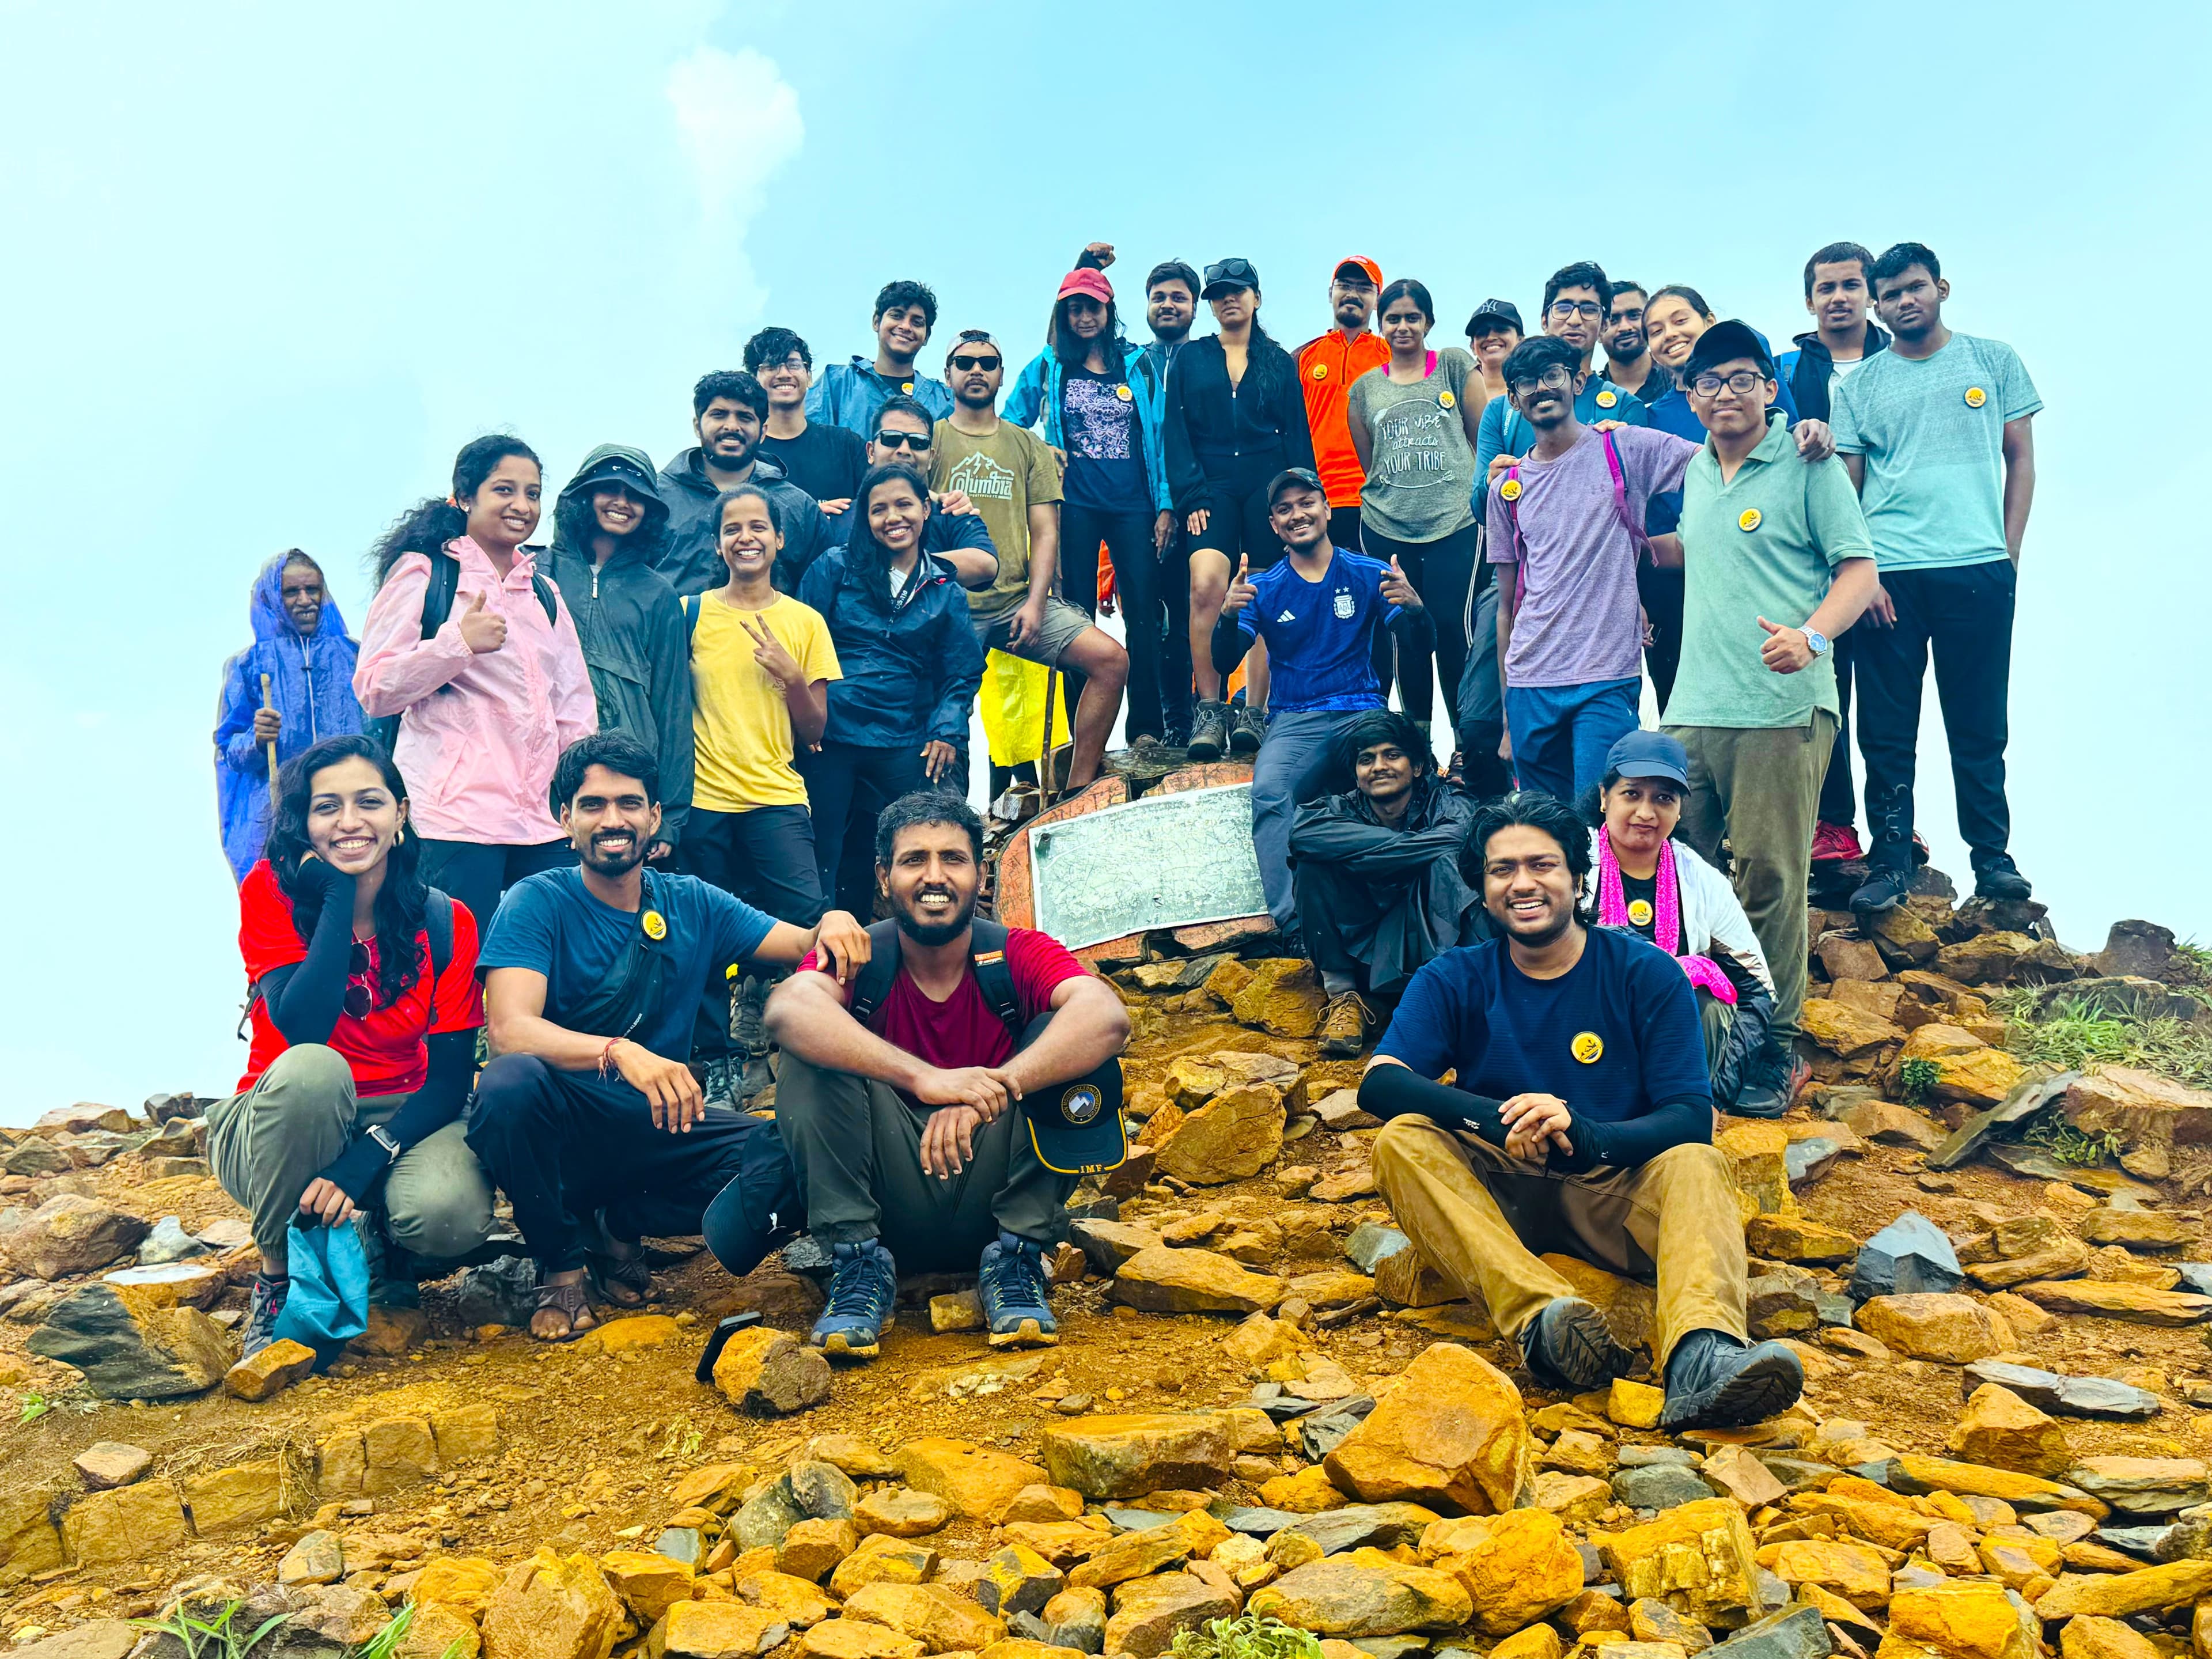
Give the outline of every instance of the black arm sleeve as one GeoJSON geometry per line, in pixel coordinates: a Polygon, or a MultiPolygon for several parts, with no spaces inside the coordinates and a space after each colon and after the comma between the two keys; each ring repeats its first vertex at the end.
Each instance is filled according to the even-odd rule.
{"type": "Polygon", "coordinates": [[[1258,635],[1243,630],[1237,621],[1242,612],[1224,611],[1217,620],[1211,642],[1212,660],[1216,672],[1225,675],[1232,672],[1249,653],[1258,635]]]}
{"type": "Polygon", "coordinates": [[[1425,652],[1433,643],[1436,629],[1434,619],[1425,605],[1419,609],[1401,610],[1398,617],[1389,625],[1390,633],[1404,646],[1425,652]]]}
{"type": "Polygon", "coordinates": [[[1566,1133],[1577,1149],[1571,1156],[1553,1151],[1548,1160],[1551,1167],[1577,1173],[1598,1166],[1620,1169],[1637,1168],[1676,1146],[1711,1142],[1712,1103],[1704,1097],[1688,1097],[1660,1103],[1652,1111],[1637,1118],[1616,1122],[1601,1122],[1576,1116],[1566,1133]]]}
{"type": "Polygon", "coordinates": [[[272,1022],[289,1046],[327,1042],[343,1010],[353,943],[352,906],[349,890],[323,903],[304,957],[300,963],[263,976],[260,988],[272,1022]]]}
{"type": "Polygon", "coordinates": [[[1425,1115],[1441,1123],[1464,1127],[1492,1144],[1503,1147],[1508,1133],[1498,1115],[1502,1102],[1425,1079],[1404,1065],[1385,1064],[1373,1066],[1364,1075],[1357,1097],[1362,1109],[1382,1119],[1410,1115],[1425,1115]]]}
{"type": "MultiPolygon", "coordinates": [[[[434,1033],[428,1038],[428,1069],[426,1081],[383,1127],[403,1152],[456,1119],[461,1113],[472,1081],[477,1030],[434,1033]]],[[[362,1133],[356,1134],[345,1151],[321,1172],[358,1206],[378,1188],[394,1160],[380,1144],[362,1133]]]]}

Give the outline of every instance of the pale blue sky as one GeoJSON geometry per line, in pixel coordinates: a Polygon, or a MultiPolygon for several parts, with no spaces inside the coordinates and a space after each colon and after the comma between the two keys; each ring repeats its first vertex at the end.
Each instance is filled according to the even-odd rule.
{"type": "MultiPolygon", "coordinates": [[[[2143,915],[2212,936],[2212,904],[2184,839],[2207,819],[2204,483],[2190,478],[2193,291],[2208,262],[2199,82],[2212,34],[2203,6],[2155,3],[2103,17],[2042,3],[1863,10],[1777,5],[1363,8],[641,3],[183,9],[0,1],[0,213],[11,231],[0,274],[0,465],[10,518],[0,758],[20,807],[0,994],[0,1121],[85,1097],[133,1104],[155,1089],[228,1090],[240,1062],[234,897],[216,842],[208,738],[220,662],[245,641],[247,583],[268,553],[296,543],[321,556],[356,628],[367,606],[361,554],[402,505],[444,485],[453,449],[479,430],[511,428],[541,450],[556,485],[593,443],[619,439],[665,457],[687,441],[688,386],[770,320],[798,327],[824,362],[866,348],[869,300],[889,276],[932,281],[947,326],[990,326],[1019,355],[1037,343],[1055,280],[1086,239],[1119,243],[1125,282],[1158,258],[1246,254],[1261,268],[1271,330],[1291,343],[1324,327],[1327,272],[1352,251],[1428,282],[1449,331],[1489,294],[1533,307],[1545,272],[1577,257],[1649,283],[1686,282],[1780,339],[1802,326],[1801,263],[1825,240],[1932,243],[1954,283],[1951,325],[2013,343],[2046,398],[2015,647],[2012,762],[2016,852],[2070,944],[2094,948],[2115,917],[2143,915]]],[[[1922,818],[1942,864],[1962,871],[1930,690],[1922,818]]]]}

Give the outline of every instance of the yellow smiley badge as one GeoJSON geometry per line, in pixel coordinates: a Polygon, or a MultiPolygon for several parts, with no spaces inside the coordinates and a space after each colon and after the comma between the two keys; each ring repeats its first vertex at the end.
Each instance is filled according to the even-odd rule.
{"type": "Polygon", "coordinates": [[[1615,406],[1618,401],[1617,394],[1610,389],[1599,392],[1595,397],[1595,401],[1597,408],[1610,409],[1615,406]]]}
{"type": "Polygon", "coordinates": [[[1453,393],[1447,389],[1439,392],[1438,400],[1440,406],[1447,410],[1455,407],[1456,400],[1453,393]]]}
{"type": "Polygon", "coordinates": [[[642,930],[650,939],[659,941],[665,938],[668,930],[665,919],[657,910],[648,908],[643,912],[641,921],[642,930]]]}
{"type": "Polygon", "coordinates": [[[1649,901],[1639,898],[1631,902],[1627,908],[1627,915],[1632,923],[1639,928],[1651,925],[1654,914],[1654,907],[1649,901]]]}
{"type": "Polygon", "coordinates": [[[1310,371],[1311,377],[1317,380],[1325,380],[1328,374],[1328,368],[1326,363],[1316,363],[1310,371]]]}
{"type": "Polygon", "coordinates": [[[1986,390],[1978,386],[1971,386],[1964,392],[1964,401],[1968,407],[1978,409],[1984,405],[1987,398],[1986,390]]]}
{"type": "Polygon", "coordinates": [[[910,381],[902,383],[901,389],[902,393],[911,395],[915,389],[915,383],[910,381]]]}
{"type": "Polygon", "coordinates": [[[1604,1047],[1601,1038],[1596,1032],[1586,1030],[1575,1035],[1571,1044],[1571,1052],[1577,1061],[1586,1065],[1594,1063],[1601,1057],[1604,1047]]]}
{"type": "Polygon", "coordinates": [[[1757,507],[1747,507],[1740,514],[1737,521],[1741,531],[1749,532],[1757,529],[1762,521],[1762,514],[1757,507]]]}
{"type": "Polygon", "coordinates": [[[1508,502],[1516,501],[1522,494],[1522,486],[1519,479],[1509,477],[1499,485],[1499,493],[1501,499],[1508,502]]]}
{"type": "Polygon", "coordinates": [[[1115,387],[1115,395],[1123,402],[1132,401],[1133,395],[1132,389],[1127,385],[1121,385],[1115,387]]]}

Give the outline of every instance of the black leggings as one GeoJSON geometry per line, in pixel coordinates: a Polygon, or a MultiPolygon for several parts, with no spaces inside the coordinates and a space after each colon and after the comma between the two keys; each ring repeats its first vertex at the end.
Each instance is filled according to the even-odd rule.
{"type": "Polygon", "coordinates": [[[1210,477],[1204,506],[1209,514],[1206,528],[1189,538],[1191,550],[1212,550],[1228,558],[1232,579],[1241,555],[1249,556],[1253,572],[1273,567],[1285,555],[1283,545],[1272,529],[1266,492],[1268,483],[1287,462],[1279,462],[1263,468],[1241,461],[1232,477],[1210,477]]]}
{"type": "Polygon", "coordinates": [[[422,838],[418,872],[426,885],[436,887],[466,906],[476,921],[480,939],[488,936],[494,915],[505,890],[528,876],[576,864],[577,855],[570,842],[559,840],[534,844],[495,844],[422,838]]]}
{"type": "MultiPolygon", "coordinates": [[[[1468,661],[1468,647],[1464,619],[1476,568],[1480,530],[1473,523],[1434,541],[1400,542],[1365,523],[1362,529],[1364,550],[1369,556],[1387,562],[1395,556],[1432,618],[1436,672],[1447,709],[1456,710],[1461,679],[1468,661]]],[[[1398,641],[1398,681],[1402,709],[1425,728],[1432,717],[1434,703],[1428,648],[1398,641]]]]}
{"type": "Polygon", "coordinates": [[[875,834],[878,815],[891,800],[926,785],[921,740],[895,746],[865,746],[825,738],[819,750],[799,757],[798,766],[808,788],[821,890],[830,904],[866,921],[873,919],[875,903],[874,870],[875,834]]]}
{"type": "MultiPolygon", "coordinates": [[[[1065,503],[1061,514],[1060,569],[1063,597],[1096,619],[1098,597],[1098,549],[1103,540],[1110,552],[1129,659],[1125,738],[1132,740],[1140,735],[1161,736],[1163,730],[1161,663],[1166,634],[1159,560],[1153,544],[1152,512],[1109,513],[1074,503],[1065,503]]],[[[1079,691],[1071,681],[1070,701],[1079,700],[1079,691]]],[[[1176,620],[1187,631],[1187,617],[1176,620]]]]}

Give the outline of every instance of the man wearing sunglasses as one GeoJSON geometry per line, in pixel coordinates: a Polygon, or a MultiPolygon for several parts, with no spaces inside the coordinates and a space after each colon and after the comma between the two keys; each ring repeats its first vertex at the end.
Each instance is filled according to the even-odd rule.
{"type": "MultiPolygon", "coordinates": [[[[1602,269],[1592,261],[1579,261],[1559,269],[1547,282],[1540,323],[1543,334],[1564,341],[1576,351],[1580,375],[1573,410],[1575,420],[1584,426],[1603,419],[1633,427],[1649,424],[1644,402],[1593,370],[1593,358],[1614,292],[1602,269]]],[[[1512,458],[1526,454],[1536,441],[1536,430],[1508,398],[1493,398],[1485,409],[1476,445],[1476,513],[1482,518],[1486,486],[1512,458]]]]}
{"type": "MultiPolygon", "coordinates": [[[[969,590],[988,589],[999,573],[998,554],[986,520],[965,495],[957,491],[929,494],[929,510],[923,533],[923,550],[949,563],[961,586],[969,590]]],[[[878,410],[865,452],[865,466],[904,465],[927,480],[934,458],[933,418],[918,401],[902,395],[890,399],[878,410]]],[[[853,519],[848,513],[831,519],[831,533],[840,547],[848,544],[853,519]]]]}
{"type": "Polygon", "coordinates": [[[793,592],[805,568],[830,541],[826,520],[815,498],[789,482],[781,464],[760,452],[771,400],[761,382],[749,371],[713,371],[699,379],[694,392],[696,446],[680,452],[660,471],[661,496],[669,507],[668,537],[655,566],[683,598],[726,585],[729,574],[719,550],[719,498],[723,492],[750,483],[773,495],[783,520],[784,546],[775,562],[775,582],[780,592],[793,592]]]}
{"type": "Polygon", "coordinates": [[[876,298],[872,322],[878,345],[872,362],[856,353],[848,363],[830,366],[805,394],[805,413],[808,419],[844,428],[864,436],[869,433],[876,411],[894,395],[915,398],[936,418],[951,413],[953,398],[945,385],[919,372],[915,359],[928,342],[937,318],[938,304],[934,292],[924,283],[902,278],[885,284],[876,298]]]}
{"type": "Polygon", "coordinates": [[[946,358],[955,409],[934,427],[935,452],[929,475],[931,488],[963,493],[981,514],[998,552],[999,574],[988,590],[970,592],[971,619],[981,643],[1022,659],[1081,674],[1085,681],[1075,713],[1069,787],[1080,789],[1097,779],[1127,678],[1128,657],[1121,647],[1092,624],[1087,612],[1054,593],[1059,556],[1059,504],[1063,498],[1057,462],[1040,435],[1000,418],[996,404],[1004,378],[1004,354],[987,331],[963,331],[946,358]]]}

